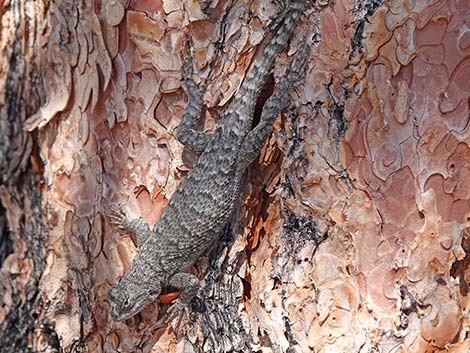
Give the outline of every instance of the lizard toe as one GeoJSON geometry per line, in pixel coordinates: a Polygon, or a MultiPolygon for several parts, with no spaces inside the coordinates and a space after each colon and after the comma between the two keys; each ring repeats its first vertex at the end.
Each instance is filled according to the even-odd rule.
{"type": "Polygon", "coordinates": [[[127,217],[125,213],[121,210],[115,209],[113,209],[111,214],[109,215],[110,223],[115,226],[122,230],[126,228],[126,223],[127,217]]]}
{"type": "Polygon", "coordinates": [[[178,299],[177,299],[168,310],[167,312],[168,318],[168,322],[171,322],[172,327],[174,332],[177,333],[184,317],[189,318],[190,310],[190,305],[189,303],[185,303],[178,299]]]}

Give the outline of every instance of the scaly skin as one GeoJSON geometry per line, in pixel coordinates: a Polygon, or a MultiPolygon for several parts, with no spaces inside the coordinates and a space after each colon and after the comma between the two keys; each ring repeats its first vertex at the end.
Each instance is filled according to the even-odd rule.
{"type": "MultiPolygon", "coordinates": [[[[251,70],[237,95],[227,109],[214,134],[210,135],[193,130],[202,106],[202,97],[196,86],[189,77],[184,77],[182,84],[190,99],[178,131],[178,138],[191,148],[202,153],[194,167],[178,187],[153,230],[141,220],[130,220],[121,212],[115,212],[111,217],[112,222],[121,228],[135,233],[140,251],[119,283],[110,289],[111,315],[115,320],[123,321],[138,313],[157,298],[164,285],[181,289],[181,295],[170,310],[171,317],[179,314],[178,323],[183,311],[188,311],[188,306],[200,286],[196,276],[180,272],[193,265],[218,237],[229,219],[239,194],[241,180],[246,167],[257,157],[269,134],[275,119],[288,102],[290,90],[299,77],[308,55],[307,45],[303,46],[289,73],[279,84],[263,109],[260,123],[251,130],[256,101],[279,53],[286,49],[305,6],[305,1],[293,1],[285,14],[284,21],[251,70]]],[[[185,68],[183,77],[192,75],[191,69],[185,68]]]]}

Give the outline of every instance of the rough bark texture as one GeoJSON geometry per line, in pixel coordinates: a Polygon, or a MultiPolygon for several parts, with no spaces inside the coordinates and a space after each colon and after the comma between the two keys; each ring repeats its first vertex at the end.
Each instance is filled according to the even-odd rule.
{"type": "MultiPolygon", "coordinates": [[[[294,93],[290,109],[278,121],[259,161],[248,170],[240,206],[219,242],[192,270],[203,282],[191,319],[177,338],[168,326],[151,331],[159,312],[158,303],[123,324],[110,320],[107,292],[128,267],[137,250],[130,237],[117,233],[106,217],[112,206],[121,205],[127,213],[154,223],[194,159],[176,140],[174,133],[187,102],[180,86],[181,64],[179,55],[185,35],[192,37],[198,85],[206,85],[204,129],[210,132],[227,103],[234,97],[280,8],[272,1],[115,0],[90,1],[0,0],[0,295],[0,346],[2,352],[439,352],[467,352],[470,348],[469,296],[468,291],[470,252],[470,38],[468,1],[336,1],[321,10],[306,11],[303,31],[308,31],[313,49],[304,83],[294,93]]],[[[276,77],[293,53],[280,56],[276,77]]]]}

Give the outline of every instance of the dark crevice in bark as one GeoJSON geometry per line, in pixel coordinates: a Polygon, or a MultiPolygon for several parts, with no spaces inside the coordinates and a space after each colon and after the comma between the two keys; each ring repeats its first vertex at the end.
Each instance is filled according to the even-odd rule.
{"type": "MultiPolygon", "coordinates": [[[[368,0],[366,1],[358,1],[356,2],[354,11],[357,21],[356,20],[355,32],[351,40],[351,49],[349,55],[349,63],[345,66],[345,71],[352,70],[356,71],[359,67],[359,72],[362,71],[361,64],[364,59],[363,43],[366,38],[364,36],[364,30],[370,19],[377,10],[377,9],[383,5],[384,0],[368,0]]],[[[345,77],[341,77],[341,85],[344,90],[344,98],[347,99],[351,97],[358,89],[355,84],[345,77]]],[[[370,65],[367,61],[366,66],[370,65]]]]}
{"type": "Polygon", "coordinates": [[[0,203],[0,267],[2,266],[5,260],[13,251],[10,235],[8,231],[7,221],[6,216],[6,211],[0,203]]]}
{"type": "Polygon", "coordinates": [[[5,92],[5,103],[0,109],[0,198],[3,202],[0,206],[0,266],[6,266],[5,260],[8,255],[15,256],[14,261],[31,266],[31,268],[22,269],[18,276],[8,268],[2,268],[2,274],[8,276],[0,281],[0,297],[9,299],[2,301],[3,309],[7,310],[5,319],[0,324],[0,352],[5,353],[30,353],[45,349],[52,352],[59,351],[58,339],[51,326],[41,318],[42,303],[39,288],[39,282],[42,276],[45,258],[45,234],[43,216],[44,211],[41,202],[38,177],[34,172],[31,161],[33,138],[23,130],[23,124],[26,118],[34,113],[40,104],[38,94],[42,89],[37,78],[36,64],[26,52],[33,49],[24,46],[25,32],[32,36],[32,25],[28,22],[35,20],[23,15],[28,1],[18,1],[11,4],[5,11],[12,12],[12,28],[15,28],[14,42],[11,46],[11,52],[4,53],[9,65],[4,88],[5,92]],[[37,347],[38,329],[42,330],[42,348],[37,347]],[[24,279],[24,270],[29,274],[29,278],[24,279]],[[11,217],[15,224],[7,224],[11,217]],[[19,241],[24,242],[23,246],[18,246],[19,241]]]}
{"type": "Polygon", "coordinates": [[[337,145],[340,140],[345,134],[349,126],[348,122],[344,116],[344,104],[335,102],[330,109],[329,114],[330,115],[329,124],[328,135],[331,141],[334,141],[337,145]]]}
{"type": "MultiPolygon", "coordinates": [[[[369,21],[371,17],[379,7],[383,5],[384,1],[382,0],[371,0],[367,1],[357,1],[356,6],[355,12],[361,20],[359,21],[354,35],[352,39],[352,45],[353,51],[357,51],[362,54],[363,52],[363,35],[365,26],[369,21]]],[[[352,52],[350,59],[353,54],[352,52]]]]}
{"type": "Polygon", "coordinates": [[[273,75],[269,75],[258,98],[256,103],[255,108],[253,119],[253,123],[252,128],[259,124],[264,106],[266,102],[272,94],[274,90],[275,86],[275,83],[273,75]]]}
{"type": "MultiPolygon", "coordinates": [[[[17,196],[11,201],[27,212],[31,212],[35,215],[32,219],[22,216],[20,222],[19,229],[15,230],[15,238],[21,237],[26,243],[27,249],[24,255],[24,259],[33,263],[33,268],[31,272],[31,276],[26,283],[24,289],[17,283],[13,274],[9,280],[12,295],[12,304],[5,320],[1,325],[0,336],[0,345],[2,353],[25,353],[36,352],[34,345],[32,346],[35,330],[40,327],[44,330],[44,326],[39,317],[39,313],[36,310],[42,306],[38,285],[43,272],[45,255],[44,244],[45,240],[42,228],[42,219],[38,193],[36,186],[34,174],[22,175],[18,189],[12,191],[17,196]],[[26,210],[28,204],[32,204],[32,210],[26,210]],[[24,293],[26,300],[22,299],[21,293],[24,293]]],[[[48,339],[46,335],[42,334],[43,338],[48,339]]],[[[2,293],[6,288],[1,288],[2,293]]]]}

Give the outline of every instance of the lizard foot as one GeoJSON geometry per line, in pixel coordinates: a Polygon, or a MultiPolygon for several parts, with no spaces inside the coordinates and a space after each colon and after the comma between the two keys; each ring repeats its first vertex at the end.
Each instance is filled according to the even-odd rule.
{"type": "Polygon", "coordinates": [[[188,317],[189,319],[190,309],[190,305],[191,304],[182,302],[180,299],[177,299],[170,307],[167,312],[168,317],[168,321],[171,322],[173,329],[174,332],[177,333],[180,325],[184,316],[188,317]]]}
{"type": "Polygon", "coordinates": [[[122,230],[126,230],[128,227],[128,223],[126,214],[121,210],[120,209],[116,209],[114,208],[109,216],[111,224],[122,230]]]}
{"type": "Polygon", "coordinates": [[[132,219],[127,216],[122,210],[118,209],[112,209],[109,217],[111,225],[115,226],[120,230],[126,232],[130,232],[132,238],[136,245],[140,248],[146,240],[151,236],[155,235],[150,228],[148,224],[144,220],[140,218],[136,219],[132,219]]]}
{"type": "Polygon", "coordinates": [[[165,322],[170,322],[175,333],[178,334],[180,325],[184,316],[189,318],[190,308],[190,304],[182,302],[181,300],[177,299],[169,308],[165,314],[152,326],[152,329],[163,326],[165,322]]]}

